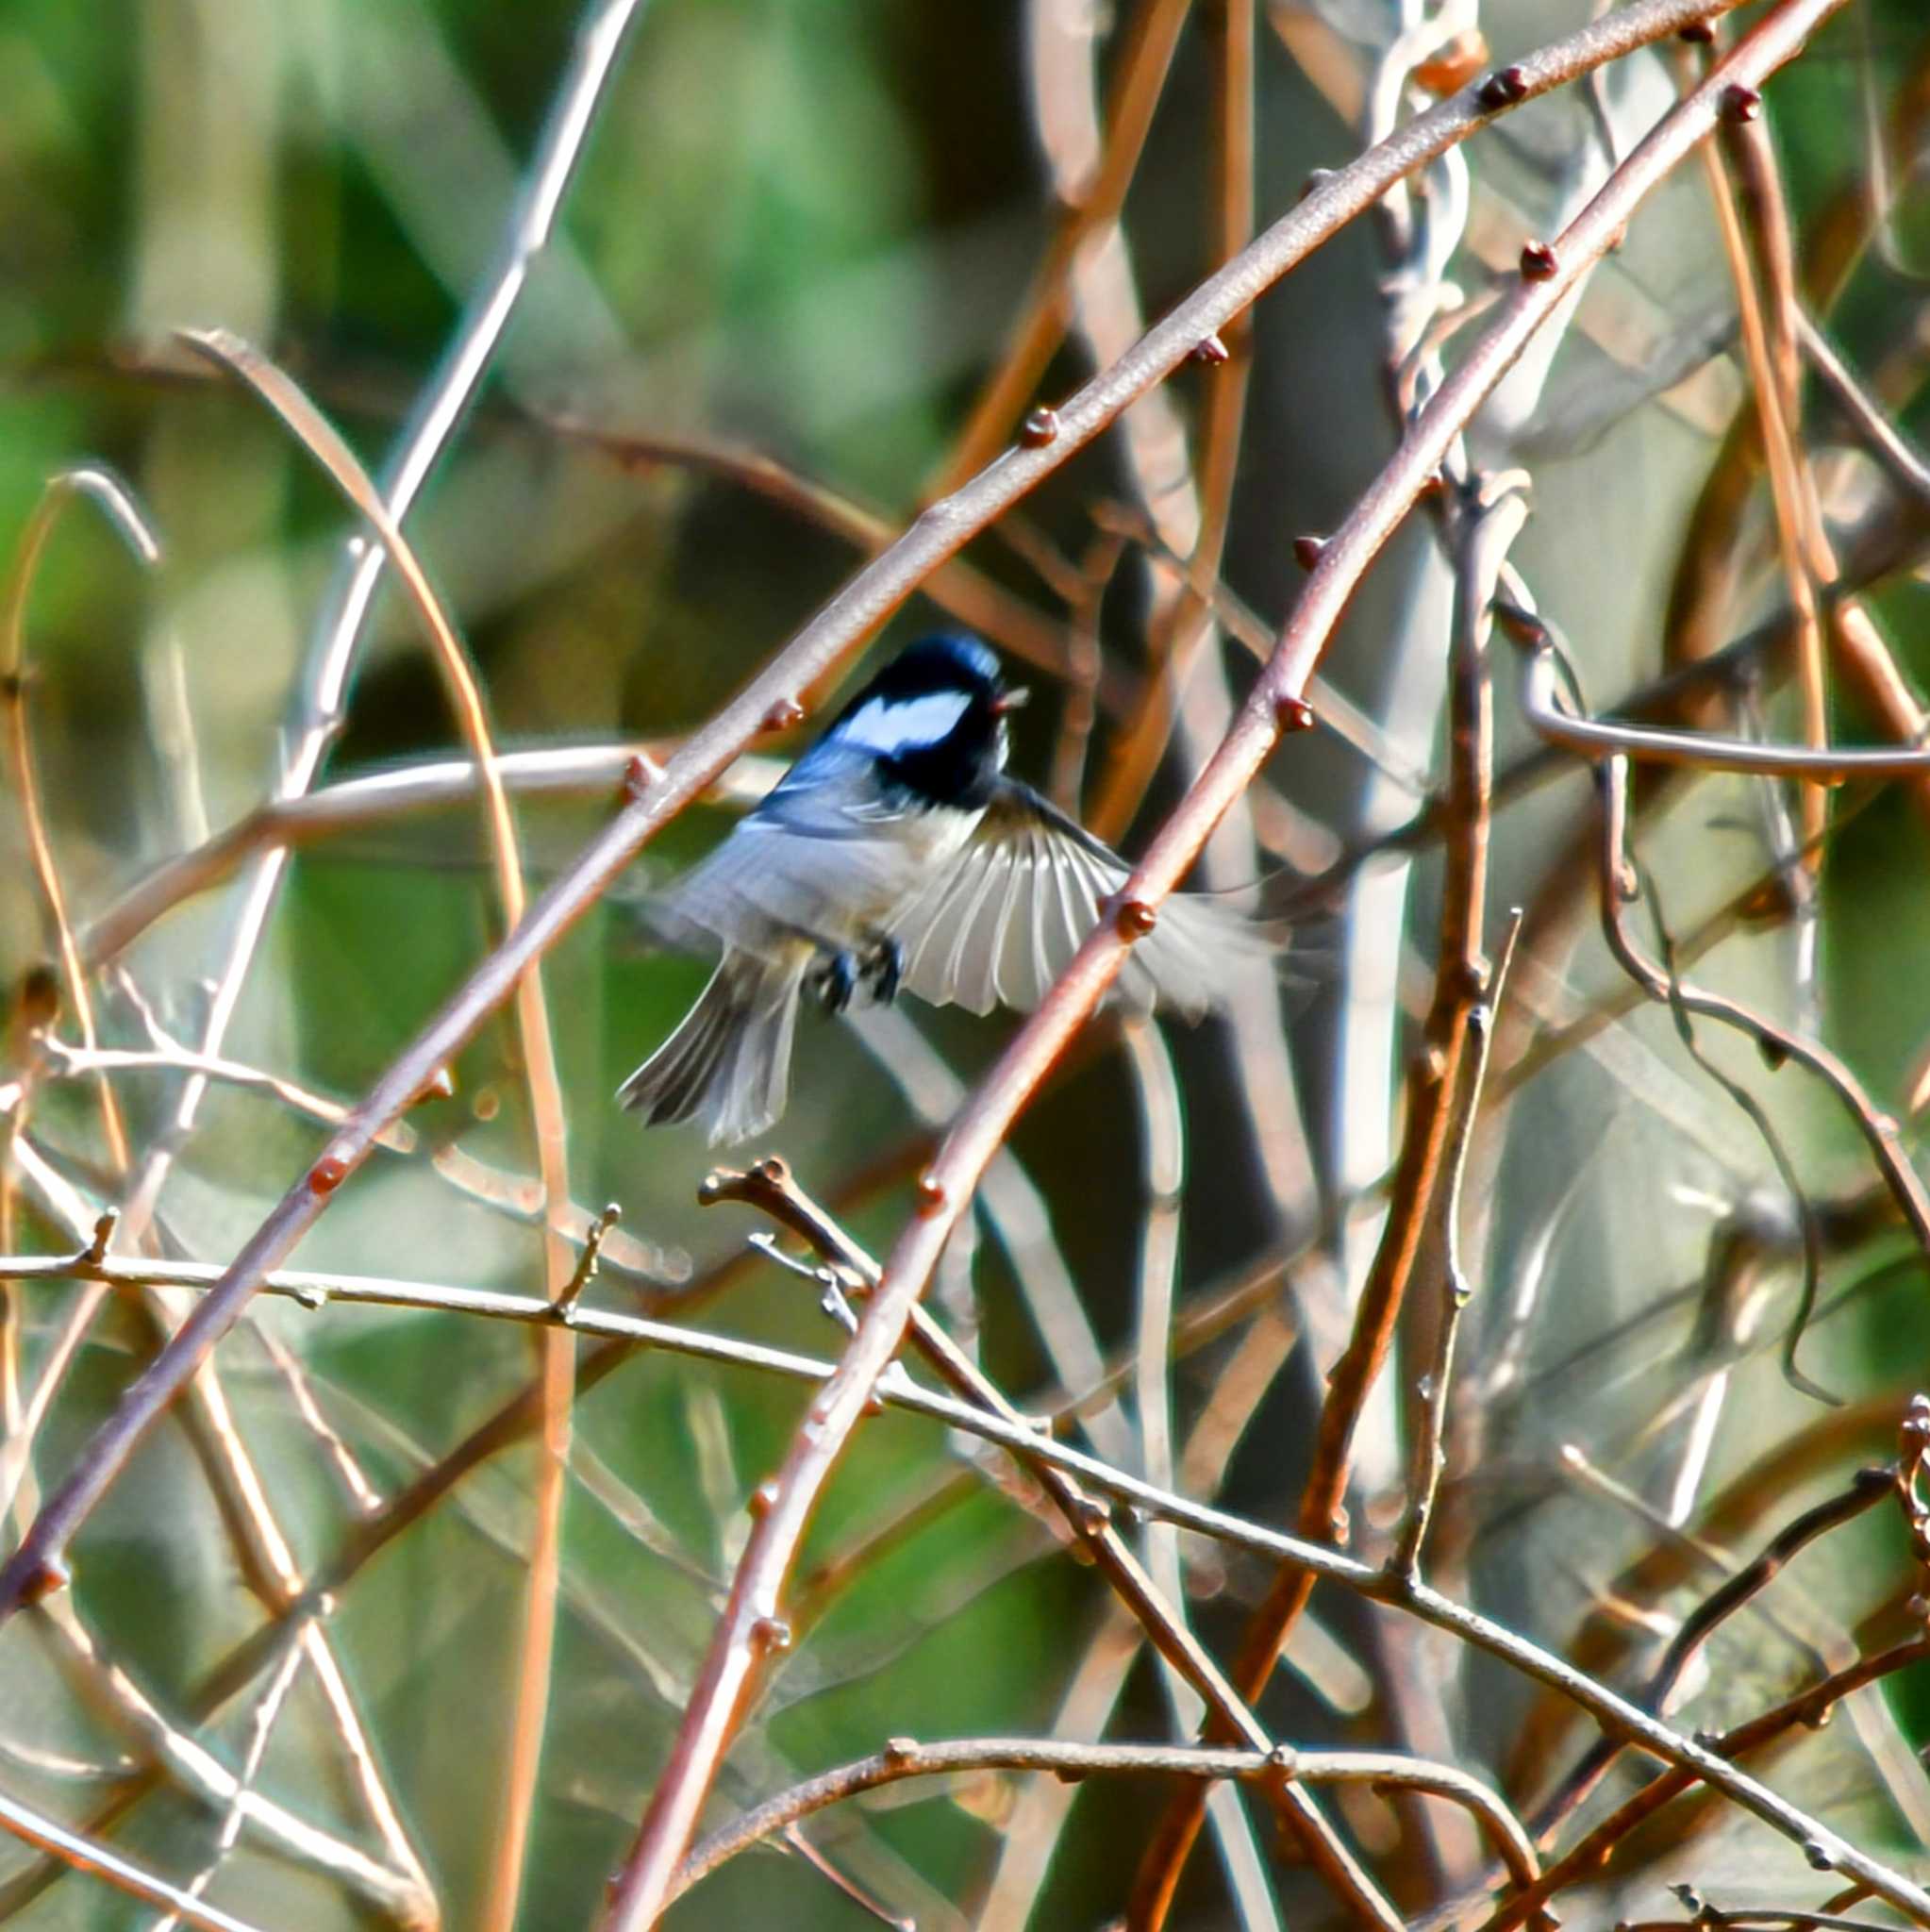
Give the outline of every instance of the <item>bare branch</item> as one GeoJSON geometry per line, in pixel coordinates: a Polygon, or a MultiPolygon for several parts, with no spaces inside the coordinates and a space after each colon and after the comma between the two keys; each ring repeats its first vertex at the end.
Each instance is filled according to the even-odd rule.
{"type": "MultiPolygon", "coordinates": [[[[639,1932],[655,1922],[754,1674],[771,1656],[783,1580],[824,1482],[903,1335],[912,1307],[979,1174],[1048,1068],[1117,974],[1128,947],[1288,725],[1305,713],[1304,685],[1359,577],[1427,485],[1457,434],[1582,273],[1609,247],[1646,192],[1714,128],[1724,87],[1757,82],[1793,55],[1838,0],[1794,0],[1768,17],[1697,91],[1661,121],[1554,246],[1552,272],[1524,279],[1415,423],[1401,448],[1326,546],[1270,664],[1224,742],[1156,840],[1121,895],[1122,917],[1091,934],[955,1125],[923,1184],[922,1211],[900,1239],[836,1378],[811,1408],[777,1479],[775,1503],[755,1526],[664,1777],[658,1785],[607,1917],[612,1932],[639,1932]]],[[[1225,320],[1206,298],[1240,268],[1238,259],[1153,331],[1109,375],[1139,363],[1181,317],[1225,320]]],[[[1606,29],[1633,21],[1631,8],[1563,43],[1571,50],[1593,40],[1577,72],[1606,58],[1606,29]]],[[[1534,91],[1556,57],[1553,48],[1520,67],[1523,90],[1534,91]]],[[[1316,190],[1302,208],[1312,208],[1363,167],[1359,161],[1316,190]]],[[[1437,108],[1371,153],[1383,155],[1435,121],[1437,108]]],[[[1022,449],[988,475],[990,480],[1040,456],[1022,449]]],[[[1093,384],[1067,408],[1070,416],[1092,396],[1093,384]]]]}
{"type": "Polygon", "coordinates": [[[74,1869],[98,1876],[121,1891],[148,1904],[167,1907],[188,1924],[214,1932],[258,1932],[261,1929],[204,1903],[175,1886],[147,1873],[103,1845],[96,1844],[0,1793],[0,1828],[71,1865],[74,1869]]]}
{"type": "Polygon", "coordinates": [[[1082,1743],[1040,1740],[971,1739],[933,1743],[894,1737],[881,1753],[821,1774],[762,1804],[703,1841],[679,1869],[671,1896],[672,1902],[739,1852],[825,1807],[902,1779],[987,1769],[1048,1773],[1068,1782],[1101,1774],[1173,1775],[1206,1780],[1229,1779],[1265,1786],[1281,1778],[1306,1784],[1360,1783],[1380,1790],[1410,1790],[1442,1797],[1462,1806],[1478,1821],[1517,1884],[1532,1884],[1539,1867],[1524,1830],[1505,1803],[1489,1788],[1456,1768],[1394,1754],[1361,1752],[1310,1752],[1283,1747],[1268,1753],[1201,1746],[1082,1743]]]}
{"type": "MultiPolygon", "coordinates": [[[[1133,398],[1165,375],[1320,242],[1371,206],[1390,184],[1505,110],[1606,60],[1723,10],[1723,0],[1639,0],[1520,64],[1520,92],[1507,101],[1487,101],[1472,87],[1441,103],[1327,181],[1156,325],[1127,357],[1094,378],[1057,413],[1051,441],[1015,449],[922,517],[901,540],[871,564],[620,813],[397,1058],[312,1170],[298,1180],[234,1259],[225,1277],[95,1434],[0,1573],[0,1620],[62,1579],[61,1555],[74,1533],[187,1377],[244,1308],[261,1276],[287,1255],[387,1124],[517,987],[527,969],[580,917],[650,840],[752,739],[779,702],[792,703],[967,540],[1106,426],[1133,398]]],[[[1606,194],[1570,235],[1571,267],[1522,291],[1504,322],[1435,401],[1436,433],[1443,442],[1506,366],[1584,258],[1606,246],[1624,208],[1713,124],[1714,96],[1704,89],[1623,166],[1621,195],[1606,194]]],[[[1426,477],[1434,459],[1419,432],[1395,471],[1397,478],[1363,503],[1349,544],[1331,546],[1297,616],[1277,684],[1286,698],[1305,677],[1352,584],[1426,477]]],[[[1196,805],[1139,875],[1135,895],[1154,904],[1274,739],[1273,691],[1266,687],[1243,714],[1236,742],[1196,788],[1196,805]]],[[[1119,962],[1110,957],[1098,983],[1085,984],[1106,942],[1090,941],[1061,983],[1056,1010],[1040,1014],[1020,1040],[1024,1060],[1040,1062],[1022,1081],[1026,1092],[1062,1044],[1073,1003],[1089,1007],[1119,962]]],[[[1811,1],[1769,22],[1722,70],[1746,79],[1767,72],[1832,5],[1811,1]]],[[[902,1320],[895,1294],[877,1301],[879,1331],[856,1366],[852,1384],[883,1367],[882,1329],[902,1320]]]]}

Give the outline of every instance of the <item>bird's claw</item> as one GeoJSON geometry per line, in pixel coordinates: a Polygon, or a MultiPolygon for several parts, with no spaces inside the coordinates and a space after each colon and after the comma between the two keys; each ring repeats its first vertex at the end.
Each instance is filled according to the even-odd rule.
{"type": "Polygon", "coordinates": [[[904,962],[903,948],[895,939],[888,937],[876,941],[864,959],[862,973],[877,1004],[888,1006],[893,1003],[901,983],[904,962]]]}
{"type": "Polygon", "coordinates": [[[834,1015],[841,1012],[849,1006],[858,982],[858,970],[852,954],[847,951],[839,951],[826,957],[814,974],[814,984],[817,994],[824,1009],[834,1015]]]}
{"type": "Polygon", "coordinates": [[[903,974],[903,950],[896,939],[885,938],[873,941],[860,956],[848,950],[825,951],[810,978],[810,987],[825,1010],[835,1015],[847,1009],[860,986],[868,990],[876,1005],[890,1005],[895,998],[903,974]]]}

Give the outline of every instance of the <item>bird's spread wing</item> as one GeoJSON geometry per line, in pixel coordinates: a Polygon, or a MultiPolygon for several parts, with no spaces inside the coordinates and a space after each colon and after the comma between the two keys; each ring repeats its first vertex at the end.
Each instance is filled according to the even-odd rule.
{"type": "MultiPolygon", "coordinates": [[[[1100,919],[1102,905],[1123,889],[1130,870],[1120,858],[1040,795],[1016,780],[1005,779],[965,847],[891,923],[904,955],[903,984],[930,1004],[958,1004],[982,1015],[1000,1004],[1024,1011],[1034,1008],[1100,919]]],[[[1118,998],[1136,1010],[1167,1008],[1196,1020],[1220,1001],[1234,967],[1271,949],[1262,935],[1239,914],[1208,899],[1180,894],[1165,903],[1154,930],[1133,947],[1116,983],[1118,998]]]]}

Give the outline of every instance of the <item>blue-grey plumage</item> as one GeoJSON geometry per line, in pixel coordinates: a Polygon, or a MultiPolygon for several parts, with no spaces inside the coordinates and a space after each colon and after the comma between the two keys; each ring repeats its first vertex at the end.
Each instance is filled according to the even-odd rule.
{"type": "MultiPolygon", "coordinates": [[[[914,644],[865,686],[774,790],[717,849],[650,904],[651,923],[679,945],[723,947],[720,965],[687,1018],[619,1091],[620,1101],[656,1124],[701,1118],[713,1143],[742,1140],[768,1128],[784,1111],[797,1008],[808,993],[835,1011],[857,995],[889,1001],[901,985],[929,1003],[1032,1008],[1128,877],[1124,861],[1036,792],[1006,774],[1007,713],[1021,697],[1002,685],[996,658],[975,639],[943,634],[914,644]]],[[[1174,898],[1123,966],[1115,996],[1137,1010],[1169,1008],[1195,1020],[1216,1004],[1233,963],[1267,949],[1256,927],[1211,900],[1174,898]]]]}

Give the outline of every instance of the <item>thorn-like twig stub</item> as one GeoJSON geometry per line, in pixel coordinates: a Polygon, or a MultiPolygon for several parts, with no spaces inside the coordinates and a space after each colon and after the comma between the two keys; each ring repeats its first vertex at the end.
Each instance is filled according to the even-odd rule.
{"type": "Polygon", "coordinates": [[[1301,697],[1289,693],[1276,699],[1273,708],[1275,723],[1281,733],[1294,733],[1311,729],[1317,722],[1313,710],[1301,697]]]}
{"type": "Polygon", "coordinates": [[[311,1191],[319,1196],[332,1193],[347,1176],[350,1163],[346,1156],[332,1148],[315,1161],[308,1174],[308,1184],[311,1191]]]}
{"type": "Polygon", "coordinates": [[[633,800],[646,792],[660,774],[660,770],[641,752],[631,756],[625,766],[624,787],[626,793],[633,800]]]}
{"type": "Polygon", "coordinates": [[[1305,570],[1311,571],[1319,562],[1325,546],[1325,539],[1312,535],[1301,535],[1292,540],[1292,552],[1296,562],[1305,570]]]}
{"type": "Polygon", "coordinates": [[[1089,1535],[1097,1535],[1111,1527],[1113,1513],[1110,1504],[1103,1498],[1086,1495],[1077,1506],[1077,1515],[1080,1528],[1089,1535]]]}
{"type": "Polygon", "coordinates": [[[916,1186],[917,1210],[921,1215],[927,1216],[938,1214],[945,1208],[947,1196],[943,1184],[934,1172],[927,1170],[920,1174],[916,1186]]]}
{"type": "Polygon", "coordinates": [[[745,1507],[748,1514],[756,1521],[769,1514],[778,1499],[778,1486],[774,1478],[768,1478],[756,1486],[747,1498],[745,1507]]]}
{"type": "Polygon", "coordinates": [[[751,1165],[749,1173],[751,1178],[770,1188],[783,1188],[790,1183],[790,1169],[781,1156],[770,1155],[761,1158],[751,1165]]]}
{"type": "Polygon", "coordinates": [[[621,1203],[611,1202],[591,1222],[586,1234],[582,1252],[569,1280],[553,1304],[555,1315],[567,1326],[574,1322],[578,1302],[598,1271],[604,1240],[622,1218],[621,1203]]]}
{"type": "Polygon", "coordinates": [[[883,1747],[882,1755],[889,1763],[905,1763],[916,1758],[922,1749],[917,1739],[905,1735],[895,1735],[887,1739],[883,1747]]]}
{"type": "Polygon", "coordinates": [[[89,1265],[99,1266],[105,1261],[119,1218],[119,1209],[111,1207],[103,1211],[96,1220],[92,1239],[80,1258],[89,1265]]]}
{"type": "Polygon", "coordinates": [[[1679,41],[1692,44],[1712,44],[1715,39],[1715,30],[1712,23],[1702,21],[1689,24],[1678,30],[1677,37],[1679,41]]]}
{"type": "Polygon", "coordinates": [[[1231,359],[1231,353],[1225,341],[1218,332],[1212,332],[1197,342],[1190,353],[1190,360],[1210,366],[1223,366],[1231,359]]]}
{"type": "Polygon", "coordinates": [[[1495,71],[1483,80],[1476,92],[1477,103],[1484,110],[1491,112],[1515,105],[1524,98],[1528,91],[1526,77],[1522,67],[1510,65],[1495,71]]]}
{"type": "Polygon", "coordinates": [[[1027,448],[1039,448],[1049,445],[1057,439],[1060,427],[1057,412],[1050,407],[1040,405],[1029,411],[1020,425],[1019,441],[1027,448]]]}
{"type": "Polygon", "coordinates": [[[805,707],[793,696],[786,696],[775,701],[768,709],[762,722],[762,729],[768,733],[780,732],[790,728],[801,723],[805,716],[805,707]]]}
{"type": "Polygon", "coordinates": [[[1553,278],[1558,270],[1558,258],[1553,247],[1544,242],[1531,241],[1522,247],[1520,258],[1520,272],[1523,279],[1532,282],[1542,282],[1553,278]]]}
{"type": "Polygon", "coordinates": [[[1720,97],[1720,110],[1724,121],[1739,124],[1752,122],[1758,117],[1761,107],[1761,95],[1757,90],[1741,84],[1730,84],[1723,89],[1720,97]]]}
{"type": "Polygon", "coordinates": [[[1335,170],[1323,168],[1316,168],[1309,173],[1302,185],[1299,199],[1303,200],[1334,178],[1335,170]]]}
{"type": "Polygon", "coordinates": [[[1829,1847],[1822,1840],[1813,1839],[1804,1841],[1803,1852],[1807,1862],[1816,1870],[1827,1872],[1835,1869],[1837,1861],[1829,1847]]]}
{"type": "Polygon", "coordinates": [[[37,1563],[23,1584],[21,1591],[21,1601],[26,1605],[39,1604],[70,1586],[71,1573],[65,1563],[58,1557],[44,1557],[37,1563]]]}
{"type": "Polygon", "coordinates": [[[438,1067],[423,1083],[411,1097],[410,1107],[418,1107],[434,1100],[452,1098],[456,1091],[456,1082],[451,1069],[446,1063],[438,1067]]]}
{"type": "Polygon", "coordinates": [[[1154,930],[1157,923],[1157,913],[1155,908],[1136,898],[1122,897],[1116,907],[1114,916],[1115,926],[1121,937],[1131,942],[1144,938],[1154,930]]]}
{"type": "Polygon", "coordinates": [[[768,1616],[759,1618],[753,1623],[749,1632],[752,1644],[760,1654],[771,1655],[779,1654],[790,1649],[793,1641],[792,1627],[781,1617],[768,1616]]]}

